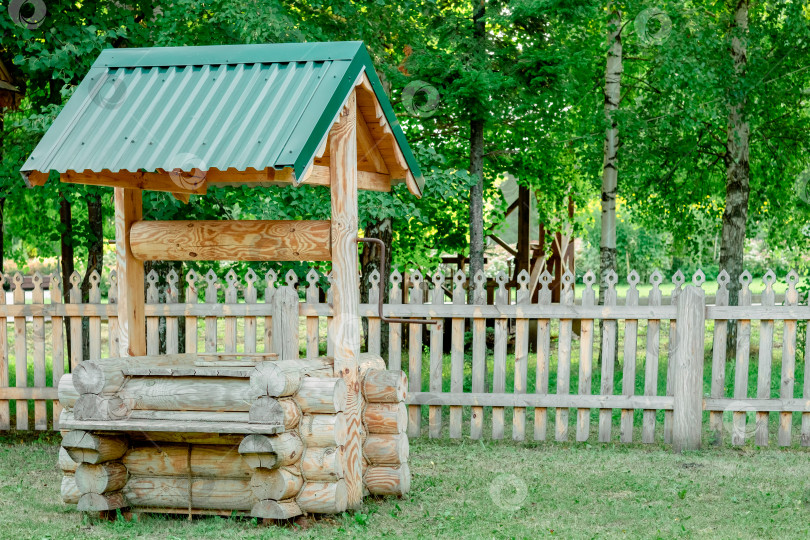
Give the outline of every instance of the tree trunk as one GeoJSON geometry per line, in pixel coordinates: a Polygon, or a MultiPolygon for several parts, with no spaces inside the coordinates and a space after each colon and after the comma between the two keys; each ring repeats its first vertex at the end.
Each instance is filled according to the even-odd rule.
{"type": "MultiPolygon", "coordinates": [[[[729,305],[737,305],[740,287],[739,277],[743,270],[743,258],[750,187],[749,146],[750,127],[746,115],[746,107],[747,97],[736,89],[740,87],[739,83],[745,73],[747,60],[748,0],[738,0],[732,23],[731,55],[734,63],[734,78],[729,89],[729,107],[726,150],[724,158],[726,169],[726,201],[722,225],[720,257],[720,268],[726,270],[731,278],[728,285],[729,295],[729,305]]],[[[732,358],[736,349],[736,325],[734,321],[729,321],[727,348],[727,355],[732,358]]]]}
{"type": "MultiPolygon", "coordinates": [[[[600,282],[603,286],[604,273],[609,270],[616,270],[616,212],[615,208],[618,182],[618,160],[619,132],[614,113],[619,108],[622,70],[621,14],[614,4],[608,24],[608,41],[609,47],[606,66],[604,97],[604,105],[607,124],[604,154],[601,200],[600,277],[600,282]]],[[[604,299],[603,295],[604,287],[600,285],[599,304],[603,304],[604,299]]]]}
{"type": "MultiPolygon", "coordinates": [[[[391,218],[384,219],[368,223],[363,231],[366,238],[377,238],[384,242],[386,249],[386,255],[385,274],[380,266],[381,258],[380,250],[373,244],[364,244],[360,260],[361,266],[361,280],[360,284],[361,302],[368,303],[370,285],[368,280],[371,273],[376,269],[380,274],[380,280],[379,285],[385,302],[388,298],[388,287],[392,256],[393,227],[391,218]]],[[[384,329],[381,333],[381,351],[388,351],[388,333],[384,329]]],[[[366,337],[366,347],[368,344],[368,320],[363,317],[363,332],[366,337]]]]}
{"type": "MultiPolygon", "coordinates": [[[[88,192],[85,196],[88,214],[88,257],[87,266],[81,286],[82,302],[86,304],[89,300],[89,293],[91,286],[90,277],[94,269],[100,276],[103,268],[103,216],[101,196],[98,192],[88,192]]],[[[83,358],[89,358],[89,321],[86,317],[82,321],[83,332],[82,336],[83,358]]]]}
{"type": "MultiPolygon", "coordinates": [[[[68,304],[70,297],[70,277],[74,270],[74,253],[72,219],[71,206],[70,201],[66,198],[64,192],[59,191],[60,201],[60,227],[62,232],[60,246],[60,250],[62,273],[63,301],[68,304]]],[[[65,338],[68,354],[72,350],[71,345],[70,318],[64,317],[65,329],[65,338]]],[[[72,367],[72,358],[68,365],[72,367]]]]}
{"type": "MultiPolygon", "coordinates": [[[[483,115],[472,112],[472,118],[470,122],[470,174],[474,178],[474,182],[470,189],[470,277],[474,276],[479,270],[484,270],[483,193],[483,169],[484,135],[485,121],[483,115]]],[[[485,4],[482,0],[473,16],[473,38],[481,45],[472,54],[482,54],[486,51],[485,4]]]]}
{"type": "MultiPolygon", "coordinates": [[[[604,148],[603,171],[601,194],[601,219],[599,291],[598,304],[603,306],[606,290],[605,273],[610,270],[617,271],[616,228],[616,200],[618,185],[618,163],[619,133],[618,126],[614,113],[619,109],[621,93],[621,76],[623,71],[621,31],[621,14],[616,4],[611,4],[609,8],[611,12],[608,22],[607,34],[608,50],[606,65],[604,96],[604,107],[607,126],[604,148]]],[[[599,325],[599,334],[603,335],[604,325],[601,319],[599,325]]],[[[602,351],[600,346],[597,364],[601,365],[602,351]]],[[[618,338],[615,345],[618,351],[618,338]]]]}

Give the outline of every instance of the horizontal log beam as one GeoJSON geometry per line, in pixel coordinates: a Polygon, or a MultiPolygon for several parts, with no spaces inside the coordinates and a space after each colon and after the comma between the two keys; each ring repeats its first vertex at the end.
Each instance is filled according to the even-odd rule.
{"type": "Polygon", "coordinates": [[[139,221],[132,226],[130,234],[130,245],[134,256],[140,260],[174,260],[187,261],[210,260],[276,261],[331,261],[330,220],[313,221],[289,220],[233,220],[213,221],[201,220],[196,221],[139,221]]]}
{"type": "MultiPolygon", "coordinates": [[[[132,172],[122,171],[113,173],[107,170],[99,172],[86,171],[82,172],[69,171],[60,174],[60,180],[64,183],[140,189],[173,193],[205,195],[209,186],[249,186],[258,187],[293,184],[294,173],[291,167],[279,170],[268,168],[263,170],[253,170],[243,171],[210,169],[206,171],[176,172],[157,171],[153,172],[132,172]]],[[[358,171],[358,190],[387,192],[391,190],[391,177],[387,174],[364,171],[358,171]]],[[[299,182],[311,185],[329,186],[330,180],[329,166],[313,165],[299,182]]],[[[35,172],[29,176],[28,182],[33,186],[45,184],[48,175],[35,172]]]]}

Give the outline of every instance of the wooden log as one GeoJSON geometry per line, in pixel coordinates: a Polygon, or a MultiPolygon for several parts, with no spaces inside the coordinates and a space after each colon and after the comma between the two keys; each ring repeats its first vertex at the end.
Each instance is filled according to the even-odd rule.
{"type": "Polygon", "coordinates": [[[304,414],[333,414],[345,410],[347,399],[347,390],[343,379],[335,378],[305,377],[301,382],[300,388],[293,398],[304,414]]]}
{"type": "Polygon", "coordinates": [[[325,448],[308,448],[304,451],[301,462],[301,469],[303,477],[308,481],[334,482],[343,477],[343,457],[342,452],[339,447],[329,447],[325,448]]]}
{"type": "Polygon", "coordinates": [[[192,261],[206,260],[249,261],[331,261],[330,224],[329,220],[313,221],[289,220],[202,220],[188,221],[178,220],[174,221],[138,221],[132,225],[130,242],[134,256],[141,260],[169,260],[192,261]]]}
{"type": "Polygon", "coordinates": [[[213,445],[230,445],[238,448],[239,445],[244,438],[245,434],[204,432],[148,431],[133,431],[128,433],[130,440],[134,442],[144,442],[151,445],[154,443],[171,443],[213,445]]]}
{"type": "Polygon", "coordinates": [[[306,376],[317,377],[333,377],[333,361],[328,358],[316,358],[307,360],[289,360],[262,362],[256,365],[250,375],[250,383],[251,393],[256,397],[263,396],[276,397],[291,396],[297,392],[302,378],[306,376]]]}
{"type": "Polygon", "coordinates": [[[411,475],[409,467],[407,463],[403,463],[397,467],[385,466],[372,466],[368,468],[364,475],[364,482],[370,493],[375,495],[390,496],[403,496],[409,492],[410,488],[411,475]]]}
{"type": "Polygon", "coordinates": [[[345,416],[341,413],[332,415],[304,415],[299,425],[299,432],[304,443],[308,447],[322,447],[341,446],[345,444],[348,436],[348,431],[345,416]]]}
{"type": "Polygon", "coordinates": [[[135,357],[110,358],[81,362],[72,372],[72,382],[79,394],[112,394],[118,391],[126,379],[125,370],[134,366],[139,368],[182,367],[192,367],[197,355],[189,354],[172,354],[135,357]]]}
{"type": "Polygon", "coordinates": [[[370,464],[375,465],[399,465],[408,461],[409,451],[409,444],[408,437],[404,434],[369,434],[363,446],[363,455],[370,464]]]}
{"type": "Polygon", "coordinates": [[[127,468],[119,461],[96,464],[80,463],[75,471],[75,481],[77,486],[81,493],[95,493],[100,494],[109,492],[118,491],[126,485],[127,477],[127,468]]]}
{"type": "Polygon", "coordinates": [[[63,502],[67,504],[77,504],[82,494],[76,484],[74,475],[70,474],[67,474],[62,477],[60,492],[61,497],[63,502]]]}
{"type": "Polygon", "coordinates": [[[254,423],[284,425],[284,417],[285,411],[276,399],[266,396],[262,396],[251,404],[249,412],[249,422],[254,423]]]}
{"type": "Polygon", "coordinates": [[[340,480],[336,482],[305,482],[296,499],[296,501],[302,511],[310,513],[337,514],[344,512],[347,508],[347,490],[345,480],[340,480]]]}
{"type": "Polygon", "coordinates": [[[358,360],[359,376],[362,378],[368,370],[374,369],[375,370],[385,370],[386,366],[385,362],[379,354],[365,353],[361,353],[358,360]]]}
{"type": "Polygon", "coordinates": [[[303,513],[295,500],[291,499],[286,501],[268,500],[258,501],[251,510],[251,516],[258,518],[271,519],[289,519],[297,516],[303,513]]]}
{"type": "Polygon", "coordinates": [[[73,408],[80,395],[73,384],[72,379],[72,374],[64,374],[60,379],[58,385],[58,399],[63,408],[73,408]]]}
{"type": "Polygon", "coordinates": [[[271,468],[294,464],[299,460],[303,451],[302,438],[294,433],[283,433],[278,435],[270,436],[253,434],[245,437],[240,444],[238,450],[250,467],[255,468],[261,467],[266,468],[271,468]]]}
{"type": "Polygon", "coordinates": [[[115,225],[118,289],[117,302],[117,315],[119,351],[114,356],[141,356],[146,354],[145,319],[144,264],[133,255],[130,245],[130,231],[133,223],[142,219],[142,193],[140,189],[129,189],[116,187],[114,191],[115,225]]]}
{"type": "Polygon", "coordinates": [[[366,401],[370,403],[395,403],[404,401],[407,393],[407,378],[403,371],[387,370],[369,370],[366,373],[362,383],[363,395],[366,401]]]}
{"type": "Polygon", "coordinates": [[[74,473],[78,465],[78,463],[72,459],[65,448],[60,447],[59,451],[58,460],[58,465],[61,470],[65,473],[74,473]]]}
{"type": "Polygon", "coordinates": [[[289,499],[296,496],[302,487],[303,481],[301,474],[297,471],[286,468],[273,469],[259,468],[254,471],[249,484],[255,496],[260,500],[272,499],[277,500],[289,499]]]}
{"type": "Polygon", "coordinates": [[[368,433],[377,434],[395,434],[404,433],[407,427],[407,409],[404,403],[368,403],[364,409],[363,414],[363,421],[367,429],[368,433]]]}
{"type": "Polygon", "coordinates": [[[126,419],[129,415],[130,409],[120,397],[116,396],[102,396],[95,394],[82,394],[75,403],[73,408],[74,418],[77,420],[107,420],[112,421],[126,419]]]}
{"type": "Polygon", "coordinates": [[[281,399],[277,401],[284,411],[284,424],[285,430],[290,431],[295,429],[299,424],[302,414],[302,413],[296,402],[292,399],[281,399]]]}
{"type": "Polygon", "coordinates": [[[66,449],[71,458],[78,463],[86,463],[95,464],[118,459],[127,451],[128,443],[126,437],[101,435],[80,430],[73,430],[65,434],[62,441],[62,447],[66,449]]]}
{"type": "Polygon", "coordinates": [[[103,494],[91,493],[82,494],[77,505],[77,510],[82,511],[108,511],[126,507],[129,505],[123,493],[117,492],[103,494]]]}
{"type": "Polygon", "coordinates": [[[197,377],[180,377],[171,379],[151,377],[133,377],[118,393],[128,407],[133,410],[202,411],[249,411],[251,405],[254,400],[247,380],[231,378],[197,377]]]}
{"type": "Polygon", "coordinates": [[[175,477],[159,476],[154,477],[131,477],[123,491],[131,505],[137,507],[159,507],[228,510],[249,511],[257,501],[250,486],[250,481],[246,479],[222,478],[206,478],[192,477],[190,482],[187,476],[175,477]]]}
{"type": "Polygon", "coordinates": [[[131,476],[181,476],[189,474],[189,463],[191,468],[191,474],[196,477],[212,477],[249,479],[253,470],[238,451],[238,444],[207,445],[201,444],[191,444],[189,456],[189,445],[175,444],[147,444],[132,447],[121,459],[131,476]]]}

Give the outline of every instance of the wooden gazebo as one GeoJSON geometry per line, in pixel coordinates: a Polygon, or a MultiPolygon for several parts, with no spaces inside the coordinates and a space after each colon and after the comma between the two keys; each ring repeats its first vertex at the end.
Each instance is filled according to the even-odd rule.
{"type": "Polygon", "coordinates": [[[338,512],[361,505],[363,492],[401,494],[408,490],[407,439],[404,433],[404,374],[386,371],[381,358],[361,357],[359,348],[358,189],[389,192],[393,183],[405,182],[412,195],[420,196],[424,181],[363,44],[357,42],[130,49],[104,50],[21,170],[29,186],[43,185],[55,171],[61,182],[114,187],[121,358],[84,362],[60,384],[65,452],[75,462],[80,510],[103,511],[127,506],[137,510],[200,513],[243,511],[262,518],[287,518],[303,512],[338,512]],[[285,359],[281,343],[274,354],[254,355],[215,368],[195,355],[145,356],[144,267],[145,260],[328,260],[332,262],[334,357],[311,360],[285,359]],[[147,221],[142,218],[142,190],[165,191],[184,201],[214,185],[250,186],[289,185],[293,188],[305,182],[330,188],[332,212],[330,221],[147,221]],[[141,461],[162,460],[135,443],[143,434],[174,432],[188,445],[188,463],[170,471],[175,484],[135,482],[135,451],[141,461]],[[232,498],[211,498],[198,491],[195,476],[210,456],[210,440],[219,434],[225,442],[217,455],[229,452],[252,468],[249,485],[228,484],[232,498]],[[365,459],[373,427],[362,413],[367,408],[379,408],[389,434],[375,441],[375,459],[365,459]],[[162,388],[176,398],[168,408],[150,393],[143,388],[162,388]]]}

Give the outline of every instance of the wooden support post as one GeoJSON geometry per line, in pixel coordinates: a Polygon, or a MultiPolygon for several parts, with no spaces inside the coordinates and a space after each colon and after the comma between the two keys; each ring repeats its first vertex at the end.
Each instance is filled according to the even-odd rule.
{"type": "Polygon", "coordinates": [[[331,201],[332,283],[334,363],[335,375],[345,379],[347,391],[347,404],[345,414],[348,430],[348,437],[344,451],[345,461],[344,469],[347,507],[353,509],[359,508],[362,502],[361,445],[360,435],[361,427],[361,400],[358,364],[360,345],[359,288],[358,256],[356,242],[358,227],[356,104],[356,94],[352,91],[329,137],[331,152],[331,201]]]}
{"type": "Polygon", "coordinates": [[[705,293],[700,287],[686,286],[679,296],[677,307],[677,319],[674,392],[673,427],[673,448],[675,452],[699,449],[701,444],[702,416],[704,343],[705,327],[705,293]]]}
{"type": "Polygon", "coordinates": [[[119,292],[117,305],[119,330],[120,356],[141,356],[146,354],[145,318],[144,305],[144,269],[143,262],[136,259],[132,253],[129,243],[130,230],[133,223],[142,219],[142,191],[138,189],[115,188],[114,193],[117,272],[119,292]]]}

